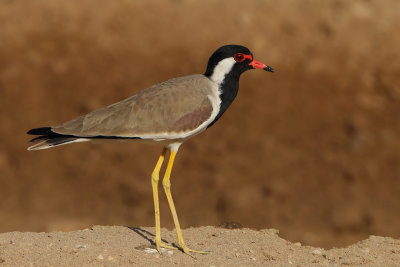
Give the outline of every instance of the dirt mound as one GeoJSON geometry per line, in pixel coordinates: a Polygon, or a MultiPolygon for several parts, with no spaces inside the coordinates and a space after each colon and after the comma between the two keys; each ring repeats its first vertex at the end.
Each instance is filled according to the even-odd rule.
{"type": "MultiPolygon", "coordinates": [[[[207,255],[196,255],[196,260],[174,249],[163,249],[161,256],[150,243],[153,237],[154,228],[138,228],[96,226],[92,228],[74,232],[28,233],[15,232],[0,234],[0,262],[2,266],[125,266],[129,265],[142,266],[224,266],[228,265],[239,266],[286,266],[290,265],[301,266],[309,266],[313,264],[335,266],[339,265],[352,266],[394,266],[400,262],[400,240],[373,236],[346,248],[338,248],[327,250],[289,242],[279,237],[275,229],[257,231],[246,229],[236,229],[232,230],[210,227],[205,227],[186,229],[183,233],[189,245],[196,249],[210,251],[207,255]]],[[[174,232],[162,229],[163,239],[170,241],[175,240],[174,232]]]]}

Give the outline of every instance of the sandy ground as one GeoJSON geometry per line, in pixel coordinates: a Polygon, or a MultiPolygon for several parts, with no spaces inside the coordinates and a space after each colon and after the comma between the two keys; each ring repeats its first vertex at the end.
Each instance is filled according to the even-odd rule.
{"type": "MultiPolygon", "coordinates": [[[[263,230],[237,229],[229,229],[210,227],[191,228],[182,231],[188,245],[197,250],[210,251],[208,255],[197,255],[195,259],[188,256],[177,250],[164,249],[160,256],[150,241],[153,237],[154,229],[145,227],[95,226],[91,228],[72,232],[31,233],[13,232],[0,234],[0,266],[125,266],[129,265],[146,266],[293,266],[395,266],[400,265],[400,240],[375,236],[371,236],[367,239],[345,248],[335,248],[327,250],[286,241],[278,236],[278,231],[274,229],[263,230]]],[[[168,242],[175,241],[175,232],[162,229],[163,238],[168,242]]]]}

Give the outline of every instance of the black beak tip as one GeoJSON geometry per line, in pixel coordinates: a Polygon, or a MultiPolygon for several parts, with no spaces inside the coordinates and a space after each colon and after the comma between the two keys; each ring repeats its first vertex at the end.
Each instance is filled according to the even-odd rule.
{"type": "Polygon", "coordinates": [[[274,69],[269,66],[267,66],[263,69],[266,71],[274,73],[276,71],[274,69]]]}

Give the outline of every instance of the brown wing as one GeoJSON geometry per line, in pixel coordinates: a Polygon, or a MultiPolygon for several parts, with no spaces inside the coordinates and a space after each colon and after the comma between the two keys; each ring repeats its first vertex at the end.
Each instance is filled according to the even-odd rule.
{"type": "Polygon", "coordinates": [[[212,94],[212,84],[204,75],[195,75],[169,80],[151,87],[127,99],[109,106],[94,111],[58,126],[52,128],[53,132],[83,137],[100,136],[135,137],[144,137],[147,135],[166,135],[169,133],[184,133],[195,129],[204,122],[211,117],[213,109],[212,105],[208,96],[212,94]]]}

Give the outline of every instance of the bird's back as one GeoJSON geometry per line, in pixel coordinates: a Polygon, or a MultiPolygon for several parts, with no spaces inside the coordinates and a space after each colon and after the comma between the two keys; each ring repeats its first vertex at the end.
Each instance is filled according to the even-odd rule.
{"type": "Polygon", "coordinates": [[[208,78],[203,75],[193,75],[173,79],[160,83],[146,89],[131,97],[119,102],[94,111],[62,124],[51,129],[55,133],[82,137],[105,136],[128,137],[135,137],[144,138],[147,136],[158,136],[161,138],[172,133],[182,133],[194,130],[200,125],[211,117],[213,110],[213,105],[212,101],[218,98],[218,92],[216,87],[208,78]]]}

